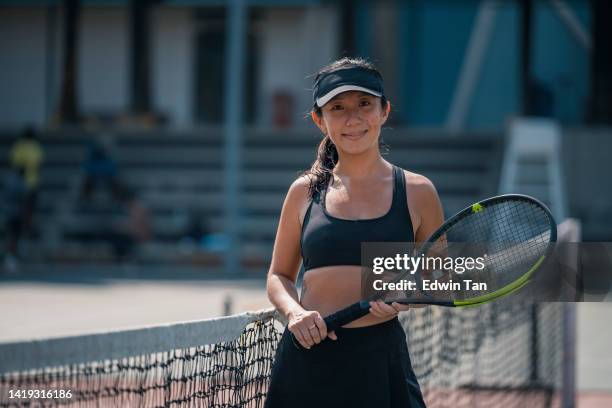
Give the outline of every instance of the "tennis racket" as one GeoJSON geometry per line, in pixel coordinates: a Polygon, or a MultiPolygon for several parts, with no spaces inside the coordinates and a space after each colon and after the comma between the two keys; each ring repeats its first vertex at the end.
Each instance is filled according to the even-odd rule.
{"type": "Polygon", "coordinates": [[[409,276],[415,283],[416,290],[397,290],[377,291],[370,297],[324,318],[328,331],[332,331],[370,313],[369,301],[382,300],[389,304],[396,302],[406,304],[426,304],[453,307],[473,306],[493,301],[516,291],[527,284],[552,250],[557,236],[556,224],[548,208],[536,199],[524,195],[508,194],[489,198],[471,205],[450,218],[421,245],[416,252],[416,257],[434,255],[448,259],[455,259],[476,253],[485,256],[482,269],[472,268],[460,274],[460,280],[486,284],[485,290],[481,285],[466,288],[463,284],[455,289],[450,285],[441,290],[425,290],[426,281],[448,282],[457,277],[456,270],[429,268],[396,273],[388,282],[397,283],[409,276]]]}

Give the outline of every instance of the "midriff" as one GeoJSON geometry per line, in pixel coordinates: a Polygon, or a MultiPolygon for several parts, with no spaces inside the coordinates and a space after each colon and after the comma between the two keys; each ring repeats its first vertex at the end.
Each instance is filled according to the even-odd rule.
{"type": "MultiPolygon", "coordinates": [[[[361,300],[361,266],[349,265],[334,266],[336,265],[316,268],[307,271],[304,275],[300,300],[301,305],[307,310],[316,310],[324,317],[334,313],[361,300]]],[[[345,328],[370,326],[384,322],[392,319],[392,317],[386,318],[380,318],[370,314],[366,315],[344,326],[345,328]]]]}

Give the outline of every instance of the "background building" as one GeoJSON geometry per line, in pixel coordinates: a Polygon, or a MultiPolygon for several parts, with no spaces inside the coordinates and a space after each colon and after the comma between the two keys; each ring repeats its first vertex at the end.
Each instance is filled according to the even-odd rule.
{"type": "MultiPolygon", "coordinates": [[[[312,75],[322,66],[344,55],[369,57],[383,71],[394,112],[383,136],[391,148],[391,160],[430,177],[439,189],[448,216],[471,201],[500,192],[513,124],[518,117],[540,118],[553,127],[559,143],[547,144],[552,156],[527,163],[524,191],[560,208],[559,215],[581,218],[585,240],[604,240],[612,237],[612,191],[598,176],[610,172],[612,101],[609,31],[610,6],[604,1],[461,0],[351,1],[268,0],[16,1],[0,0],[0,138],[6,174],[10,144],[21,129],[34,125],[48,154],[41,168],[40,201],[35,214],[40,230],[31,237],[49,251],[38,260],[44,262],[71,245],[89,247],[101,221],[92,220],[91,209],[79,211],[78,197],[90,144],[101,143],[112,157],[124,185],[139,196],[152,213],[153,241],[174,252],[193,222],[206,221],[208,234],[219,234],[220,247],[259,254],[258,269],[266,267],[284,194],[294,176],[311,165],[319,133],[305,117],[311,106],[312,75]],[[545,165],[554,155],[561,176],[552,181],[545,165]]],[[[160,254],[158,245],[148,253],[160,254]]]]}
{"type": "MultiPolygon", "coordinates": [[[[298,127],[306,126],[302,118],[310,106],[311,75],[321,66],[343,54],[366,56],[374,60],[385,74],[390,96],[395,106],[394,119],[397,125],[444,127],[459,110],[460,126],[472,129],[501,128],[508,117],[522,113],[522,53],[526,52],[521,37],[528,34],[528,67],[529,87],[536,112],[572,126],[588,122],[593,33],[592,3],[584,0],[555,2],[541,1],[380,1],[257,1],[242,1],[245,10],[244,58],[246,123],[265,127],[280,123],[298,127]],[[471,74],[474,80],[465,97],[458,95],[471,74]],[[525,34],[524,13],[529,6],[529,32],[525,34]]],[[[185,128],[200,124],[214,124],[223,121],[224,78],[227,70],[226,49],[229,15],[233,2],[209,1],[102,1],[82,0],[76,28],[76,95],[81,116],[120,115],[130,111],[139,81],[145,81],[150,109],[166,118],[168,126],[185,128]],[[146,79],[132,72],[139,63],[146,67],[146,79]],[[131,24],[143,20],[146,24],[131,24]]],[[[61,1],[1,1],[0,82],[2,87],[0,127],[13,128],[29,124],[47,126],[57,109],[61,91],[66,15],[61,1]]]]}

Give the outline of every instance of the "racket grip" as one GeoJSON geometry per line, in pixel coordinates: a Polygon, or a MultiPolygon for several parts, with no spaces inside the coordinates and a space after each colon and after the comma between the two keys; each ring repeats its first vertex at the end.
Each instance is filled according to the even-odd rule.
{"type": "Polygon", "coordinates": [[[370,307],[369,302],[365,300],[356,303],[331,315],[327,316],[324,320],[326,324],[328,332],[333,331],[344,325],[349,323],[355,320],[368,314],[370,307]]]}

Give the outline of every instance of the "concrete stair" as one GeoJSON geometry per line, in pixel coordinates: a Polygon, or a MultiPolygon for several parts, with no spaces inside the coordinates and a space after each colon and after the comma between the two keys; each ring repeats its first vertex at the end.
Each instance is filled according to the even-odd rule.
{"type": "MultiPolygon", "coordinates": [[[[221,261],[221,253],[191,253],[178,243],[188,225],[190,214],[196,213],[203,218],[211,231],[222,233],[224,212],[223,133],[219,128],[205,128],[190,132],[113,132],[113,153],[118,165],[121,180],[139,195],[152,215],[155,239],[138,249],[135,261],[141,263],[186,263],[218,265],[221,261]]],[[[85,157],[88,141],[101,135],[87,132],[68,131],[44,133],[41,137],[46,156],[41,175],[41,185],[36,221],[41,233],[29,242],[31,258],[38,262],[105,262],[110,255],[108,243],[95,239],[97,230],[117,214],[113,205],[101,206],[102,210],[83,209],[77,201],[78,189],[82,176],[81,164],[85,157]]],[[[309,168],[314,160],[319,137],[315,131],[268,131],[257,129],[246,129],[243,152],[241,209],[243,214],[242,237],[243,242],[242,255],[244,264],[261,272],[267,269],[282,203],[288,187],[301,171],[309,168]]],[[[501,135],[493,133],[446,135],[441,132],[395,129],[383,132],[385,143],[391,148],[386,159],[404,168],[427,176],[437,186],[447,217],[477,200],[495,194],[498,185],[501,154],[501,135]]],[[[8,168],[7,159],[12,138],[6,135],[0,138],[0,170],[4,176],[8,168]]]]}

